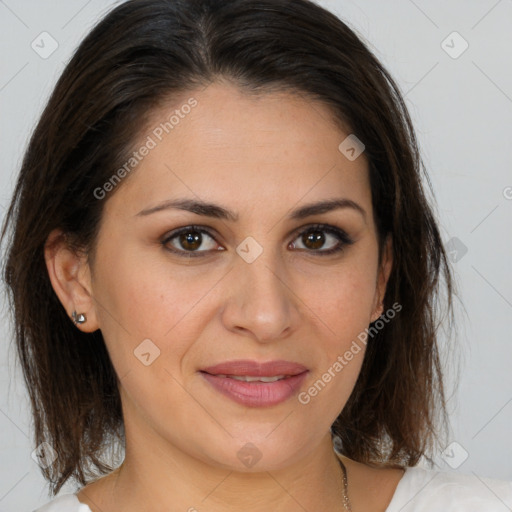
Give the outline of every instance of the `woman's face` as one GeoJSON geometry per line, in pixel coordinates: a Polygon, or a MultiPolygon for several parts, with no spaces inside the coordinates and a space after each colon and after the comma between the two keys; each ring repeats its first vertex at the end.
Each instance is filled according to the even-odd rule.
{"type": "Polygon", "coordinates": [[[377,235],[373,216],[366,156],[350,159],[337,148],[348,135],[335,126],[326,107],[291,94],[266,94],[257,98],[246,96],[233,86],[217,84],[187,95],[180,104],[156,112],[147,132],[141,133],[138,165],[106,202],[90,285],[94,299],[91,319],[101,330],[119,379],[127,437],[142,446],[154,441],[205,462],[226,468],[250,468],[249,460],[259,459],[257,468],[274,469],[292,462],[323,441],[352,391],[363,361],[364,343],[349,361],[344,356],[358,336],[379,314],[390,263],[379,274],[377,235]],[[287,376],[275,382],[241,382],[242,376],[287,376]],[[238,360],[253,361],[254,367],[241,364],[212,370],[213,366],[238,360]],[[328,201],[340,201],[341,207],[304,209],[328,201]],[[286,361],[291,365],[259,368],[259,363],[286,361]],[[166,133],[162,126],[177,109],[179,113],[166,133]],[[239,378],[218,376],[231,373],[239,378]]]}

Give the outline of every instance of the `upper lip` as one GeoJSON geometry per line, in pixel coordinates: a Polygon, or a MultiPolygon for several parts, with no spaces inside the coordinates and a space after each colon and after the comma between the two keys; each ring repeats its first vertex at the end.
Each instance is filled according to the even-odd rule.
{"type": "Polygon", "coordinates": [[[276,360],[265,362],[260,362],[252,360],[234,360],[223,362],[200,370],[213,375],[227,375],[244,376],[267,377],[282,375],[293,376],[304,372],[308,370],[306,367],[298,363],[282,360],[276,360]]]}

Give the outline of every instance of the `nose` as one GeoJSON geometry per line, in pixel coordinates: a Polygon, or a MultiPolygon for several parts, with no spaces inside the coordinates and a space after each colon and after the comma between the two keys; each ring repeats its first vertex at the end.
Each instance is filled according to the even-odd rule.
{"type": "Polygon", "coordinates": [[[300,314],[298,307],[300,301],[289,282],[290,278],[281,262],[268,251],[264,251],[255,261],[249,263],[242,258],[238,258],[235,263],[236,268],[231,271],[227,286],[222,317],[223,324],[228,330],[252,336],[260,342],[269,342],[289,336],[299,326],[300,314]]]}

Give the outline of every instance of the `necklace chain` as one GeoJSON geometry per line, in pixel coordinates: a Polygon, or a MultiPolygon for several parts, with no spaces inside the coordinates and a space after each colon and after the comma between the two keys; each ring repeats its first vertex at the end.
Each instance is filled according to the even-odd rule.
{"type": "Polygon", "coordinates": [[[339,462],[341,466],[343,474],[343,503],[344,507],[347,512],[352,512],[351,504],[349,499],[348,496],[348,483],[347,472],[344,464],[341,459],[341,458],[338,457],[339,462]]]}

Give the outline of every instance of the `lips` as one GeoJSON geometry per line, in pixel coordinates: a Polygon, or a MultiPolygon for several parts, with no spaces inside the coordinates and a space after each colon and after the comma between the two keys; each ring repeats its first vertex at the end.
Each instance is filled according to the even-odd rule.
{"type": "Polygon", "coordinates": [[[308,368],[300,364],[283,360],[277,360],[266,362],[259,362],[251,360],[236,360],[225,362],[205,368],[201,371],[214,375],[230,376],[273,377],[280,376],[284,377],[297,375],[308,370],[308,368]]]}
{"type": "Polygon", "coordinates": [[[280,360],[263,363],[249,360],[238,360],[222,363],[208,367],[200,371],[205,380],[211,385],[213,389],[228,397],[232,400],[247,407],[265,407],[274,406],[287,400],[299,390],[308,373],[308,369],[301,364],[280,360]]]}

